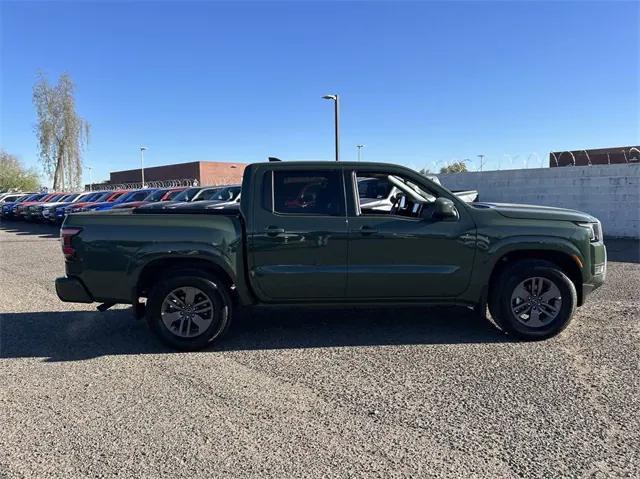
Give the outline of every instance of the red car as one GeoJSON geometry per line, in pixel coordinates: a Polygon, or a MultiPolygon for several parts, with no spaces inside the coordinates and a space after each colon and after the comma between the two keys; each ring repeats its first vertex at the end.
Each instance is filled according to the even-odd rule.
{"type": "Polygon", "coordinates": [[[87,198],[91,201],[85,201],[72,204],[65,208],[65,216],[70,213],[73,213],[82,211],[86,211],[88,207],[94,204],[104,202],[110,202],[114,201],[123,194],[129,190],[117,190],[115,191],[107,191],[98,193],[94,196],[87,198]]]}
{"type": "Polygon", "coordinates": [[[51,193],[40,199],[36,201],[32,201],[21,203],[16,207],[15,217],[19,219],[26,219],[28,214],[28,210],[29,206],[35,205],[48,202],[53,201],[65,195],[65,193],[51,193]]]}

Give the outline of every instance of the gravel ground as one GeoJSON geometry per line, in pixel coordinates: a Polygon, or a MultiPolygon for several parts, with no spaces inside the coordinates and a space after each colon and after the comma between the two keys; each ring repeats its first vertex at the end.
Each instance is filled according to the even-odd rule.
{"type": "Polygon", "coordinates": [[[640,477],[640,296],[639,243],[611,241],[608,282],[580,308],[570,328],[559,337],[541,343],[518,343],[473,318],[465,309],[411,309],[295,311],[260,311],[236,324],[224,342],[210,350],[196,353],[175,353],[158,344],[143,322],[135,321],[127,308],[98,313],[88,305],[64,304],[56,298],[52,280],[63,272],[62,257],[53,227],[0,222],[0,431],[0,477],[275,477],[640,477]]]}

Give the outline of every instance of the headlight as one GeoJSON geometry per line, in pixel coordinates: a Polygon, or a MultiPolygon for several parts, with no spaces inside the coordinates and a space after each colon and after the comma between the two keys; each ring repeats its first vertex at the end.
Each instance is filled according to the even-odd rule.
{"type": "Polygon", "coordinates": [[[593,242],[602,241],[602,230],[601,223],[598,221],[593,223],[591,222],[583,222],[577,223],[578,226],[589,229],[590,241],[593,242]]]}

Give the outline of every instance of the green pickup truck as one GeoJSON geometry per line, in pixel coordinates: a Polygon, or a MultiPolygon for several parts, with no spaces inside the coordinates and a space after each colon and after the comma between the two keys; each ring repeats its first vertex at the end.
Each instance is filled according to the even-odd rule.
{"type": "Polygon", "coordinates": [[[419,173],[394,164],[345,162],[274,162],[251,164],[245,169],[240,207],[144,211],[134,210],[69,214],[60,231],[67,275],[56,280],[56,291],[62,301],[86,303],[101,302],[100,311],[118,303],[132,304],[138,316],[145,317],[160,338],[175,348],[189,350],[200,349],[221,336],[230,324],[235,309],[261,305],[380,304],[447,304],[473,307],[483,318],[487,307],[495,321],[506,333],[525,339],[545,339],[562,331],[590,292],[605,282],[606,254],[600,222],[592,216],[574,210],[510,204],[467,203],[419,173]],[[358,188],[374,178],[382,195],[389,189],[396,191],[390,210],[369,209],[358,188]]]}

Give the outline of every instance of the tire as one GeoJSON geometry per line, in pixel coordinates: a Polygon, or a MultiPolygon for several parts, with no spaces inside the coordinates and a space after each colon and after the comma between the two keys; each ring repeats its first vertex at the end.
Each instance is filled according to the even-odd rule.
{"type": "Polygon", "coordinates": [[[153,287],[147,302],[147,319],[153,332],[166,344],[173,348],[184,351],[192,351],[204,348],[215,340],[223,336],[229,327],[233,311],[233,305],[226,285],[213,275],[194,270],[182,270],[171,273],[153,287]]]}
{"type": "Polygon", "coordinates": [[[489,307],[490,312],[495,321],[502,330],[509,334],[525,340],[542,340],[555,336],[564,330],[569,324],[577,306],[577,295],[575,285],[559,267],[550,262],[538,260],[524,260],[515,263],[503,271],[490,294],[489,307]]]}

